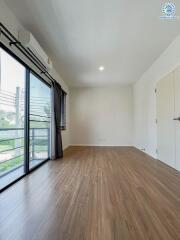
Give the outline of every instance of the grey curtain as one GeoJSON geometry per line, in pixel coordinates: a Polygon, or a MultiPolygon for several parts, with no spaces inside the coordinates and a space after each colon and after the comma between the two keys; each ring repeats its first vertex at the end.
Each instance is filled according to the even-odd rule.
{"type": "Polygon", "coordinates": [[[63,157],[62,141],[61,132],[61,97],[62,91],[61,87],[58,83],[54,81],[52,87],[52,133],[51,156],[52,154],[51,158],[55,160],[63,157]]]}

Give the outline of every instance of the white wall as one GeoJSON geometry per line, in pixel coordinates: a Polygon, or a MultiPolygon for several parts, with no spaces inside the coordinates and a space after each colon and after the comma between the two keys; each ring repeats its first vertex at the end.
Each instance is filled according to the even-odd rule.
{"type": "MultiPolygon", "coordinates": [[[[11,11],[4,2],[5,1],[1,0],[0,3],[0,22],[2,22],[17,38],[19,29],[22,29],[23,27],[11,11]]],[[[69,144],[69,90],[67,85],[57,73],[54,68],[52,71],[52,75],[61,85],[64,90],[68,93],[67,98],[67,117],[66,115],[67,123],[67,130],[63,131],[62,132],[63,148],[66,148],[69,144]]],[[[25,59],[23,55],[21,55],[18,51],[17,52],[15,47],[11,47],[13,48],[11,50],[15,53],[29,65],[35,70],[37,71],[32,64],[25,59]]],[[[3,38],[0,40],[6,43],[3,38]]]]}
{"type": "Polygon", "coordinates": [[[161,55],[153,64],[143,75],[139,81],[134,84],[134,88],[133,92],[134,98],[133,103],[134,101],[134,144],[137,148],[141,149],[145,148],[145,151],[152,156],[156,158],[157,139],[156,122],[155,124],[156,114],[156,96],[154,91],[156,87],[157,82],[177,67],[180,63],[180,34],[161,55]]]}
{"type": "Polygon", "coordinates": [[[73,145],[94,145],[115,146],[132,145],[132,125],[133,121],[132,96],[132,87],[128,86],[115,87],[95,88],[79,88],[71,89],[70,94],[70,143],[73,145]]]}

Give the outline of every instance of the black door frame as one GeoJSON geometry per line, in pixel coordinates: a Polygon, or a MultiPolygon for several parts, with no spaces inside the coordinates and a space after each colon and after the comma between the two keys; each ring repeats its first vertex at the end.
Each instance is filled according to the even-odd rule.
{"type": "Polygon", "coordinates": [[[16,55],[8,48],[1,42],[0,43],[0,48],[1,48],[17,61],[24,66],[26,70],[25,81],[25,110],[24,114],[25,114],[24,134],[25,147],[24,148],[24,174],[7,185],[1,189],[0,188],[0,193],[11,186],[15,183],[35,170],[47,162],[50,158],[45,159],[39,164],[30,169],[29,166],[29,140],[30,136],[29,131],[30,133],[29,118],[30,98],[30,73],[34,73],[32,74],[38,77],[37,78],[45,84],[50,88],[51,88],[51,85],[46,81],[36,72],[30,67],[21,59],[16,55]]]}

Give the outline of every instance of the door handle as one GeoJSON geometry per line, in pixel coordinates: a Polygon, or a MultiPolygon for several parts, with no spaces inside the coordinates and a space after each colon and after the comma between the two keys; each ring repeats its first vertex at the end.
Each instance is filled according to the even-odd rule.
{"type": "Polygon", "coordinates": [[[176,118],[175,118],[172,120],[179,121],[180,121],[180,117],[176,118]]]}

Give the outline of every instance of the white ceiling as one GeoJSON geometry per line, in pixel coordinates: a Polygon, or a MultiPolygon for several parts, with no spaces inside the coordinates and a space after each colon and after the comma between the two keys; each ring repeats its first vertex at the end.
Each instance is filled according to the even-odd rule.
{"type": "MultiPolygon", "coordinates": [[[[141,76],[162,52],[180,32],[180,20],[173,21],[167,20],[160,20],[159,16],[162,15],[161,6],[164,1],[154,0],[57,0],[4,0],[8,5],[25,27],[29,29],[37,39],[51,58],[56,69],[65,81],[71,86],[103,86],[109,84],[127,84],[138,80],[141,76]],[[105,66],[105,72],[99,72],[97,68],[101,65],[105,66]]],[[[176,15],[180,15],[180,1],[175,0],[177,11],[176,15]]]]}

